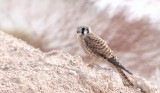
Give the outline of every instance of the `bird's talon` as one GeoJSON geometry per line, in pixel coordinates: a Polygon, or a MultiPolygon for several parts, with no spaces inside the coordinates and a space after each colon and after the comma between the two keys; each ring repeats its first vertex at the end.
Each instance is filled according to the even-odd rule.
{"type": "Polygon", "coordinates": [[[87,66],[93,68],[93,64],[90,64],[87,66]]]}

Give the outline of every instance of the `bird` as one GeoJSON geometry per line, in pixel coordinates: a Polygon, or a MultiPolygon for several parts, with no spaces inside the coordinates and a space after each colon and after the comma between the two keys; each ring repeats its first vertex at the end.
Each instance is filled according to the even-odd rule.
{"type": "Polygon", "coordinates": [[[122,65],[121,64],[118,60],[117,56],[115,54],[103,39],[97,35],[92,32],[90,27],[88,26],[78,26],[77,29],[78,40],[79,40],[81,46],[85,53],[89,55],[90,57],[94,59],[95,60],[88,65],[89,67],[93,67],[97,60],[102,59],[106,62],[105,63],[109,64],[109,66],[110,66],[118,72],[122,79],[125,86],[126,85],[133,86],[133,84],[129,79],[125,73],[122,71],[124,71],[130,74],[130,75],[134,75],[129,71],[122,65]],[[128,84],[124,83],[125,81],[129,83],[128,84]]]}

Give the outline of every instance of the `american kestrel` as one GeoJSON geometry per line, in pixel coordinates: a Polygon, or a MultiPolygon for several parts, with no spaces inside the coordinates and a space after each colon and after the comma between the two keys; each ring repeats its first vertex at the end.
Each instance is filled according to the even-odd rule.
{"type": "Polygon", "coordinates": [[[124,68],[125,67],[121,65],[117,59],[117,57],[116,57],[114,52],[110,49],[106,42],[100,38],[100,37],[93,33],[89,27],[87,26],[78,26],[77,29],[78,38],[80,42],[81,46],[85,52],[85,53],[89,55],[90,57],[95,59],[95,61],[93,61],[93,62],[89,64],[89,66],[93,66],[94,65],[96,60],[101,59],[105,60],[106,62],[107,63],[112,67],[117,70],[120,75],[124,81],[127,81],[129,85],[133,86],[133,84],[128,78],[122,70],[126,71],[127,73],[132,74],[131,72],[124,68]]]}

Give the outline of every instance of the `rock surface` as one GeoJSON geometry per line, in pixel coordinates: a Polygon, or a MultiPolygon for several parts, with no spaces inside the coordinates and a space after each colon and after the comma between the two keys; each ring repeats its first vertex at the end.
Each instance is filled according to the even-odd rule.
{"type": "Polygon", "coordinates": [[[0,93],[56,93],[141,93],[141,91],[145,92],[146,93],[160,93],[160,91],[152,86],[145,80],[144,80],[137,76],[128,76],[134,83],[136,85],[134,88],[130,87],[124,86],[121,79],[116,72],[96,66],[93,69],[86,66],[79,56],[73,56],[69,54],[63,53],[60,51],[52,51],[48,53],[44,53],[39,50],[32,47],[28,45],[24,42],[11,36],[4,33],[4,32],[0,31],[0,93]]]}

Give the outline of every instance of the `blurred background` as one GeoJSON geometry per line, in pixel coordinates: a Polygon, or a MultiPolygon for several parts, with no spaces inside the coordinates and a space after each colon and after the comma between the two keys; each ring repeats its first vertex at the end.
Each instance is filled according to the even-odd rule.
{"type": "Polygon", "coordinates": [[[160,25],[160,1],[158,0],[103,0],[0,0],[0,30],[4,31],[12,35],[25,41],[29,44],[36,48],[38,48],[44,52],[47,52],[53,50],[61,50],[64,52],[69,53],[73,55],[79,55],[83,58],[84,62],[89,62],[90,58],[84,53],[77,41],[76,32],[76,27],[79,25],[87,25],[91,27],[92,31],[102,37],[116,53],[119,59],[124,66],[132,72],[141,76],[145,78],[151,82],[151,84],[160,88],[160,25]]]}

